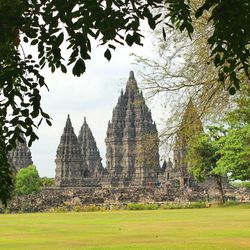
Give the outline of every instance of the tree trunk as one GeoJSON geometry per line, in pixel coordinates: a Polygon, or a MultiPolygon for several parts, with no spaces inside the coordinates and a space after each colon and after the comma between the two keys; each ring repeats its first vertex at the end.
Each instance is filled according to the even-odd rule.
{"type": "Polygon", "coordinates": [[[216,182],[218,186],[218,191],[219,189],[221,203],[225,203],[224,192],[223,193],[222,181],[222,177],[218,175],[216,177],[216,182]]]}

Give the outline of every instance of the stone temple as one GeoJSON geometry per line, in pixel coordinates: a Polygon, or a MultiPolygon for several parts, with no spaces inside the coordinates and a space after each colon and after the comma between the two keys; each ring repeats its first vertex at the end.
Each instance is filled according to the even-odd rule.
{"type": "Polygon", "coordinates": [[[152,119],[151,113],[146,104],[142,92],[139,91],[133,72],[131,72],[127,83],[125,92],[122,91],[117,104],[113,111],[112,121],[108,123],[107,136],[105,141],[106,145],[106,165],[108,173],[111,179],[111,185],[128,186],[132,185],[137,186],[145,185],[146,182],[157,181],[157,177],[160,171],[159,164],[158,131],[157,133],[156,125],[152,119]]]}
{"type": "Polygon", "coordinates": [[[21,169],[33,164],[31,153],[30,149],[28,148],[27,143],[24,137],[22,135],[22,138],[24,142],[21,142],[17,141],[16,144],[16,148],[10,151],[9,156],[9,161],[15,172],[19,171],[21,169]]]}
{"type": "Polygon", "coordinates": [[[191,99],[190,99],[187,106],[185,111],[182,117],[181,123],[176,134],[174,147],[173,148],[173,163],[171,163],[169,158],[169,160],[166,164],[166,169],[167,179],[176,180],[178,181],[180,186],[192,186],[197,183],[195,183],[194,177],[189,174],[188,169],[188,162],[186,158],[189,142],[193,140],[200,135],[203,130],[202,124],[196,108],[195,107],[191,99]]]}
{"type": "Polygon", "coordinates": [[[101,158],[95,140],[85,118],[78,137],[75,135],[69,115],[57,150],[56,159],[56,184],[59,186],[113,186],[121,187],[132,186],[143,186],[150,182],[157,182],[161,170],[159,163],[159,146],[158,133],[155,124],[152,119],[151,113],[146,104],[143,96],[137,85],[133,72],[130,72],[126,87],[125,92],[122,91],[117,104],[113,111],[112,119],[108,124],[107,135],[105,140],[106,146],[106,168],[102,167],[101,158]]]}
{"type": "Polygon", "coordinates": [[[88,126],[85,117],[78,139],[74,132],[69,115],[57,150],[56,157],[56,175],[55,179],[56,185],[61,186],[93,186],[97,185],[102,174],[104,170],[101,161],[100,155],[98,150],[96,146],[96,143],[91,131],[88,126]]]}

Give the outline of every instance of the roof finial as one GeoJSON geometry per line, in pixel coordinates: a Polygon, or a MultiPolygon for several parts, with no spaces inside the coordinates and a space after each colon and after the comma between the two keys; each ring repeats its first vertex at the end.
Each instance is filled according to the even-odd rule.
{"type": "Polygon", "coordinates": [[[135,79],[134,74],[134,73],[135,72],[131,71],[130,70],[129,79],[135,79]]]}
{"type": "Polygon", "coordinates": [[[68,113],[66,123],[66,127],[69,127],[67,126],[71,127],[71,123],[70,116],[68,113]]]}

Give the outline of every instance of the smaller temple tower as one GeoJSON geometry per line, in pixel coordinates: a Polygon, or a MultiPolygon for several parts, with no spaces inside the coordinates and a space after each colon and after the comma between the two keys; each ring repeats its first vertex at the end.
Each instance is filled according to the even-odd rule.
{"type": "Polygon", "coordinates": [[[82,154],[81,147],[74,132],[69,115],[68,115],[65,127],[62,135],[60,141],[60,143],[57,149],[56,158],[55,163],[56,161],[56,175],[55,179],[56,185],[61,186],[83,186],[84,179],[83,178],[88,172],[87,163],[83,160],[82,154]]]}
{"type": "Polygon", "coordinates": [[[13,165],[14,168],[17,173],[20,169],[21,169],[33,164],[31,153],[30,149],[28,148],[26,140],[24,136],[22,136],[22,138],[24,142],[17,141],[16,144],[16,148],[12,150],[9,154],[9,157],[11,165],[13,165]]]}
{"type": "Polygon", "coordinates": [[[100,154],[96,144],[96,142],[91,130],[88,125],[86,121],[86,117],[84,117],[84,121],[82,126],[81,127],[80,132],[78,137],[78,141],[81,147],[81,150],[83,158],[86,162],[87,166],[87,170],[84,177],[95,178],[99,178],[102,176],[104,169],[101,160],[100,154]]]}
{"type": "Polygon", "coordinates": [[[175,144],[173,151],[174,169],[175,174],[174,174],[176,178],[180,180],[180,185],[181,187],[185,185],[189,186],[191,185],[190,180],[190,175],[188,172],[188,163],[186,158],[188,147],[190,142],[201,133],[203,129],[201,121],[197,111],[191,99],[190,99],[186,109],[183,116],[180,127],[176,135],[176,139],[175,144]]]}
{"type": "Polygon", "coordinates": [[[162,165],[161,172],[161,174],[160,179],[165,180],[163,181],[168,180],[169,180],[173,179],[174,175],[174,171],[173,164],[170,158],[169,157],[167,162],[165,159],[162,165]]]}

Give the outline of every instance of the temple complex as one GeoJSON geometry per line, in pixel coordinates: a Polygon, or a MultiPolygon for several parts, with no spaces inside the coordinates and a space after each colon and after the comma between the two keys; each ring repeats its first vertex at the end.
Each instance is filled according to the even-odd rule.
{"type": "MultiPolygon", "coordinates": [[[[94,137],[85,117],[77,137],[68,114],[56,153],[56,165],[55,186],[43,188],[36,198],[32,198],[31,209],[38,209],[37,211],[47,211],[51,207],[69,206],[73,209],[77,205],[97,203],[108,204],[121,204],[128,202],[147,202],[186,201],[208,200],[211,195],[217,196],[216,181],[212,176],[202,183],[198,183],[188,171],[189,166],[187,155],[190,142],[196,139],[203,130],[202,124],[196,108],[190,99],[181,119],[181,122],[176,134],[172,157],[168,157],[160,167],[159,158],[159,139],[156,125],[152,118],[151,112],[147,106],[142,93],[139,89],[133,72],[131,70],[124,92],[122,89],[116,105],[113,110],[111,119],[108,123],[105,141],[106,147],[106,166],[103,168],[102,159],[94,137]],[[36,200],[36,206],[33,208],[34,200],[36,200]]],[[[32,164],[31,154],[26,144],[17,142],[17,148],[10,153],[10,160],[17,170],[32,164]]],[[[228,194],[232,195],[226,178],[223,178],[223,186],[228,189],[228,194]]],[[[18,207],[23,202],[14,202],[13,204],[18,207]]]]}
{"type": "MultiPolygon", "coordinates": [[[[173,150],[173,162],[169,159],[163,162],[161,168],[159,161],[159,140],[156,125],[152,118],[151,112],[147,106],[142,93],[139,89],[133,71],[131,71],[124,91],[122,89],[117,104],[113,110],[112,117],[108,124],[105,142],[106,146],[106,167],[104,168],[102,164],[102,160],[94,137],[85,117],[77,138],[69,116],[69,114],[57,149],[55,162],[56,164],[56,171],[55,182],[58,187],[117,187],[121,188],[126,187],[141,187],[146,186],[150,183],[154,185],[157,183],[168,183],[179,187],[190,186],[195,182],[194,178],[188,173],[188,162],[186,158],[189,142],[197,137],[203,129],[202,124],[197,111],[192,101],[190,100],[183,115],[180,126],[176,134],[175,143],[173,150]]],[[[23,143],[17,142],[17,148],[10,153],[10,160],[16,171],[33,163],[31,157],[31,153],[27,145],[26,141],[23,143]]]]}
{"type": "Polygon", "coordinates": [[[190,100],[184,113],[182,118],[181,123],[176,135],[173,151],[173,163],[169,157],[168,161],[164,161],[162,167],[160,167],[159,158],[159,140],[156,125],[152,118],[151,112],[147,106],[142,93],[139,89],[133,72],[131,70],[126,86],[125,91],[121,90],[117,104],[113,110],[112,117],[108,124],[107,132],[105,141],[106,145],[106,168],[103,167],[99,151],[96,144],[94,137],[87,123],[85,118],[78,137],[75,134],[69,116],[68,116],[61,140],[57,150],[56,161],[56,184],[59,186],[77,186],[124,187],[139,187],[146,186],[150,183],[152,184],[169,182],[181,187],[191,186],[191,182],[195,182],[193,177],[188,173],[188,163],[186,158],[189,142],[199,135],[202,130],[202,124],[197,111],[192,101],[190,100]]]}

